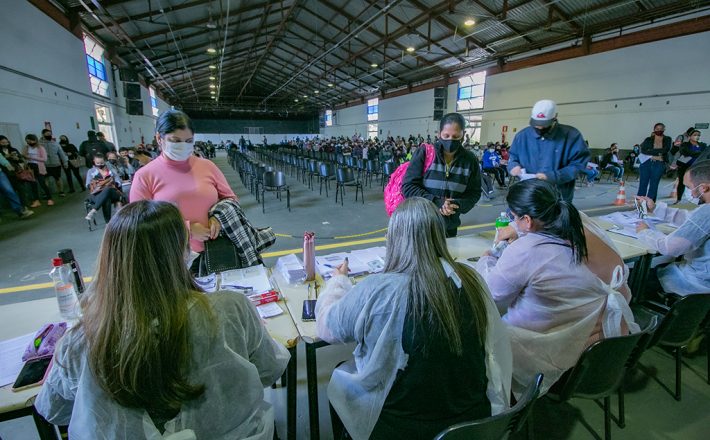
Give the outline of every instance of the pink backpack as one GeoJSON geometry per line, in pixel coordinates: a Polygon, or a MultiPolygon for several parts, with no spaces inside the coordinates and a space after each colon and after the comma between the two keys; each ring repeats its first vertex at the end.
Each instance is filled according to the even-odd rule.
{"type": "MultiPolygon", "coordinates": [[[[386,211],[389,217],[405,198],[402,193],[402,185],[404,177],[409,166],[410,162],[406,162],[398,167],[390,177],[389,181],[384,191],[384,201],[386,211]]],[[[433,145],[424,143],[420,146],[426,148],[426,154],[424,166],[424,173],[428,170],[433,162],[435,157],[435,151],[433,145]]]]}

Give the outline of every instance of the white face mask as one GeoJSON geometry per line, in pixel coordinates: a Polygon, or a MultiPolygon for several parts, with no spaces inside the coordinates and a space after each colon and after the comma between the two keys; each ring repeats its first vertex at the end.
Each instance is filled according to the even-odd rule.
{"type": "Polygon", "coordinates": [[[164,141],[162,148],[163,153],[170,159],[176,161],[184,161],[188,160],[194,151],[193,143],[185,142],[174,142],[164,141]]]}
{"type": "Polygon", "coordinates": [[[684,193],[684,197],[688,202],[693,204],[695,205],[699,205],[700,203],[700,197],[696,197],[692,196],[692,192],[701,186],[699,185],[692,189],[686,187],[686,191],[684,193]]]}

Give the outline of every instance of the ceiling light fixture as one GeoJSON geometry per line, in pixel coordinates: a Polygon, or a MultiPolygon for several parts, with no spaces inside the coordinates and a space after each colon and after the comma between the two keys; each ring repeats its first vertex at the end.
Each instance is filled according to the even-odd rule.
{"type": "Polygon", "coordinates": [[[314,94],[319,94],[319,90],[314,90],[314,94]]]}
{"type": "Polygon", "coordinates": [[[332,83],[328,83],[328,87],[334,87],[334,84],[332,83]]]}
{"type": "Polygon", "coordinates": [[[217,80],[216,79],[216,77],[214,76],[210,76],[209,79],[213,81],[217,80]]]}
{"type": "Polygon", "coordinates": [[[208,86],[212,89],[215,89],[216,87],[216,85],[214,84],[210,84],[210,86],[208,86]]]}
{"type": "Polygon", "coordinates": [[[376,63],[372,63],[370,66],[373,68],[377,68],[378,66],[378,64],[376,63]]]}
{"type": "Polygon", "coordinates": [[[299,102],[299,100],[298,99],[294,99],[294,102],[299,102]]]}
{"type": "Polygon", "coordinates": [[[306,99],[309,97],[307,95],[303,95],[303,98],[306,99]]]}
{"type": "Polygon", "coordinates": [[[473,26],[475,24],[475,20],[471,19],[467,19],[464,23],[465,26],[473,26]]]}
{"type": "Polygon", "coordinates": [[[207,53],[211,54],[215,54],[217,51],[214,47],[210,47],[208,48],[207,49],[207,53]]]}
{"type": "Polygon", "coordinates": [[[415,48],[410,46],[411,47],[407,47],[406,50],[409,53],[413,53],[415,50],[415,48]]]}
{"type": "Polygon", "coordinates": [[[215,70],[216,68],[217,70],[217,66],[215,65],[209,65],[209,69],[215,70]]]}

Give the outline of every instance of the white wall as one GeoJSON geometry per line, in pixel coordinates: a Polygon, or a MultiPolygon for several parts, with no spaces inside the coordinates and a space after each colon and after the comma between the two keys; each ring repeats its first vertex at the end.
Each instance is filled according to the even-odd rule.
{"type": "MultiPolygon", "coordinates": [[[[12,1],[12,7],[3,8],[5,23],[0,28],[0,65],[15,71],[0,69],[0,123],[18,124],[22,135],[29,133],[40,134],[46,120],[51,123],[55,137],[65,133],[76,145],[86,138],[86,131],[91,129],[90,118],[95,117],[94,103],[108,104],[112,109],[118,146],[134,145],[139,142],[142,133],[148,142],[154,130],[155,123],[153,116],[128,116],[125,112],[122,83],[116,83],[119,96],[115,97],[110,63],[106,63],[107,74],[109,78],[111,98],[107,99],[91,94],[85,58],[83,42],[26,1],[12,1]]],[[[147,89],[143,88],[144,114],[151,115],[150,101],[147,89]]],[[[170,107],[159,98],[159,108],[163,111],[170,107]]]]}
{"type": "MultiPolygon", "coordinates": [[[[379,120],[372,123],[377,122],[381,134],[380,138],[388,136],[406,136],[420,134],[425,137],[429,135],[434,136],[438,131],[438,121],[433,120],[434,98],[434,89],[426,90],[392,98],[379,100],[379,120]]],[[[367,116],[367,105],[364,104],[334,111],[335,124],[331,127],[321,128],[324,137],[339,136],[351,136],[356,133],[366,137],[368,125],[367,116]]],[[[457,89],[457,85],[449,85],[448,90],[447,112],[455,111],[457,89]]]]}
{"type": "Polygon", "coordinates": [[[482,140],[499,140],[502,126],[507,125],[510,139],[514,134],[513,130],[520,130],[528,125],[531,106],[539,99],[552,99],[558,102],[559,122],[577,127],[593,147],[607,147],[614,141],[627,150],[650,134],[654,123],[661,122],[666,123],[667,133],[673,137],[698,122],[710,122],[710,59],[702,49],[710,46],[710,32],[655,42],[495,75],[488,76],[487,80],[482,132],[482,140]]]}

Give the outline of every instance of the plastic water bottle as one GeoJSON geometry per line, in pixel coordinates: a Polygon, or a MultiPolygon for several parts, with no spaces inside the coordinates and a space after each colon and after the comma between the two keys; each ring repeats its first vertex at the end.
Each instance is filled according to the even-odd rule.
{"type": "Polygon", "coordinates": [[[507,216],[506,212],[501,212],[499,217],[495,219],[495,228],[497,229],[502,228],[508,226],[510,222],[510,218],[507,216]]]}
{"type": "Polygon", "coordinates": [[[77,294],[73,282],[73,273],[69,264],[63,264],[62,258],[52,258],[53,269],[50,273],[54,286],[55,291],[57,298],[60,314],[64,319],[71,320],[79,318],[79,307],[77,294]]]}

